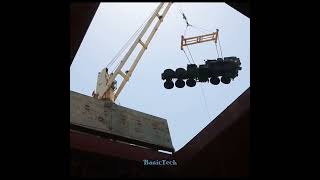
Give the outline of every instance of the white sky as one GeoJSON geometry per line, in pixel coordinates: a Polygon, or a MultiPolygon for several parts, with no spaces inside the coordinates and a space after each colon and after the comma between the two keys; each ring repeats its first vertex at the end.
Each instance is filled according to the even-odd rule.
{"type": "MultiPolygon", "coordinates": [[[[167,119],[173,144],[176,151],[180,149],[206,126],[250,86],[250,19],[235,10],[224,3],[173,3],[168,13],[136,68],[130,80],[123,89],[116,102],[122,106],[167,119]],[[192,88],[186,86],[180,89],[175,88],[168,90],[163,87],[164,82],[161,78],[161,73],[166,69],[186,68],[188,62],[180,46],[181,36],[184,32],[186,25],[177,8],[181,8],[188,18],[189,23],[214,32],[218,29],[221,42],[223,56],[235,56],[240,58],[242,68],[237,78],[228,85],[221,83],[217,86],[206,83],[199,83],[192,88]],[[207,112],[201,90],[202,85],[209,113],[207,112]]],[[[110,61],[132,35],[157,7],[159,3],[101,3],[70,68],[70,90],[90,96],[96,85],[97,75],[110,61]]],[[[202,65],[205,59],[217,59],[217,54],[213,41],[189,46],[195,62],[202,65]]],[[[196,29],[189,28],[185,37],[205,34],[196,29]]],[[[134,51],[127,67],[138,52],[134,51]]],[[[116,66],[116,62],[111,70],[116,66]]]]}

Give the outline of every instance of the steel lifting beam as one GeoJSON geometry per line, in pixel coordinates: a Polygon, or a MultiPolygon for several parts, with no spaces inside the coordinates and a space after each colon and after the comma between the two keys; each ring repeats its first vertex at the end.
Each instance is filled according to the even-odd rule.
{"type": "Polygon", "coordinates": [[[219,30],[217,28],[217,31],[210,34],[207,34],[199,36],[192,37],[188,38],[184,38],[184,36],[181,36],[181,50],[183,50],[183,46],[187,46],[189,45],[196,44],[209,41],[215,41],[213,42],[217,43],[218,35],[219,30]]]}

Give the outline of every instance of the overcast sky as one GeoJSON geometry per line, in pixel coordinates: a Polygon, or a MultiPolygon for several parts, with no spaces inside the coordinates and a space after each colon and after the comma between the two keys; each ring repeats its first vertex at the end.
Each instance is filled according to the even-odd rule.
{"type": "MultiPolygon", "coordinates": [[[[196,135],[250,86],[250,19],[235,10],[224,3],[174,3],[137,66],[130,80],[123,89],[116,102],[122,106],[163,118],[167,119],[173,144],[176,151],[181,148],[196,135]],[[237,78],[228,85],[222,84],[215,86],[208,83],[199,83],[193,88],[187,87],[179,89],[175,87],[169,90],[164,88],[161,73],[166,69],[186,68],[188,62],[180,46],[181,36],[184,32],[186,25],[179,12],[179,8],[185,13],[190,24],[200,27],[209,31],[205,31],[191,28],[186,32],[186,37],[203,34],[209,32],[214,32],[218,29],[221,42],[223,57],[234,56],[241,58],[242,68],[237,78]],[[202,94],[201,85],[204,93],[205,99],[202,94]]],[[[159,3],[101,3],[70,68],[70,90],[90,96],[96,86],[97,74],[105,67],[131,36],[157,7],[159,3]]],[[[189,48],[196,63],[203,64],[205,59],[217,59],[217,53],[213,41],[200,44],[192,45],[189,48]]],[[[138,51],[135,51],[129,62],[134,58],[138,51]]],[[[129,63],[124,69],[129,68],[129,63]]],[[[118,82],[122,78],[117,78],[118,82]]],[[[115,63],[111,70],[115,67],[115,63]]]]}

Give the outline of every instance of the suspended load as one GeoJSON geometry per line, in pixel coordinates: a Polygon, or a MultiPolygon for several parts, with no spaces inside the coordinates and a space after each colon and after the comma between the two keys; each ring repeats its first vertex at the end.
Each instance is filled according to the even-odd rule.
{"type": "MultiPolygon", "coordinates": [[[[181,36],[181,49],[185,54],[189,62],[187,65],[187,69],[181,68],[177,68],[175,71],[171,69],[166,69],[161,75],[162,80],[165,80],[164,85],[165,89],[173,89],[174,85],[178,88],[182,88],[186,85],[193,88],[196,84],[196,82],[209,82],[214,85],[219,85],[220,81],[225,84],[228,84],[238,76],[238,71],[242,69],[240,66],[241,64],[240,59],[234,56],[230,57],[223,57],[219,39],[219,29],[216,29],[216,32],[211,33],[198,36],[190,37],[186,38],[183,36],[181,36]],[[207,59],[204,64],[197,66],[189,49],[188,45],[198,44],[199,43],[207,42],[210,41],[214,41],[216,47],[218,58],[213,60],[207,59]],[[183,47],[187,47],[192,61],[188,57],[188,56],[183,47]],[[221,56],[219,55],[217,46],[217,42],[219,42],[221,56]],[[174,79],[176,79],[174,84],[173,81],[174,79]]],[[[188,27],[197,28],[188,22],[184,12],[182,14],[187,26],[186,27],[185,34],[188,27]]]]}
{"type": "Polygon", "coordinates": [[[161,75],[163,80],[165,80],[164,87],[167,89],[173,89],[174,85],[178,88],[182,88],[186,85],[193,88],[196,84],[196,82],[206,82],[210,81],[210,83],[214,85],[219,85],[220,81],[225,84],[229,84],[234,78],[238,76],[238,71],[242,69],[240,66],[241,64],[240,59],[236,57],[225,57],[224,59],[220,58],[216,60],[208,60],[203,64],[198,66],[195,64],[188,64],[186,70],[183,68],[177,68],[175,71],[171,69],[166,69],[161,75]],[[172,80],[177,79],[174,84],[172,80]]]}

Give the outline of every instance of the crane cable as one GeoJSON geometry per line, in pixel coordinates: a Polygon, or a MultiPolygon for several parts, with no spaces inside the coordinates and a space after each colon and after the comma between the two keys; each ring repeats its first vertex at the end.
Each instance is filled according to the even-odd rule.
{"type": "Polygon", "coordinates": [[[188,26],[186,27],[191,26],[188,21],[185,15],[181,9],[180,7],[179,9],[178,9],[183,17],[183,18],[185,21],[187,25],[188,26]]]}
{"type": "MultiPolygon", "coordinates": [[[[217,40],[219,44],[220,52],[222,59],[223,57],[222,52],[222,48],[220,43],[220,39],[218,35],[217,38],[217,40]]],[[[192,27],[200,29],[202,29],[208,32],[212,32],[213,31],[206,30],[206,29],[195,26],[192,26],[192,27]]],[[[217,51],[218,56],[219,58],[218,49],[217,51]]],[[[215,43],[216,45],[217,47],[217,43],[215,43]]]]}
{"type": "Polygon", "coordinates": [[[137,34],[141,29],[142,25],[140,27],[130,38],[123,46],[119,51],[108,64],[107,67],[107,68],[111,67],[123,52],[126,48],[127,50],[127,48],[132,41],[132,40],[137,34]]]}
{"type": "MultiPolygon", "coordinates": [[[[120,51],[122,52],[117,54],[115,58],[111,64],[112,65],[119,57],[124,51],[124,50],[128,48],[129,45],[133,39],[138,33],[141,29],[141,27],[144,25],[142,24],[139,29],[135,32],[127,42],[120,51]]],[[[120,61],[119,61],[112,72],[114,72],[120,64],[122,62],[120,61]]],[[[109,62],[108,66],[110,64],[109,62]]]]}
{"type": "Polygon", "coordinates": [[[209,120],[211,120],[210,114],[209,111],[207,104],[207,103],[204,92],[202,85],[202,83],[200,86],[202,95],[203,97],[205,106],[209,120]]]}
{"type": "Polygon", "coordinates": [[[201,30],[201,32],[205,32],[203,30],[210,32],[212,31],[209,31],[203,28],[201,28],[197,26],[195,26],[189,23],[185,14],[181,9],[180,7],[179,9],[178,9],[183,17],[184,21],[185,20],[187,26],[186,30],[189,26],[195,28],[199,30],[201,30]]]}
{"type": "Polygon", "coordinates": [[[127,47],[129,43],[136,34],[140,28],[130,37],[130,38],[123,46],[117,53],[109,63],[108,62],[107,68],[109,68],[112,64],[113,66],[113,64],[122,53],[127,47]]]}
{"type": "Polygon", "coordinates": [[[192,27],[202,31],[202,32],[207,31],[207,32],[204,33],[211,32],[213,32],[206,29],[202,28],[201,27],[192,25],[192,27]]]}
{"type": "Polygon", "coordinates": [[[218,58],[219,58],[218,47],[217,48],[217,43],[215,43],[216,50],[218,58]]]}
{"type": "MultiPolygon", "coordinates": [[[[195,62],[192,55],[191,54],[190,50],[189,49],[188,44],[187,47],[189,53],[192,60],[192,63],[195,64],[195,62]]],[[[186,34],[186,32],[188,28],[188,24],[184,33],[184,37],[186,34]]],[[[183,48],[184,53],[186,54],[185,50],[183,48]]],[[[189,63],[190,61],[188,57],[189,63]]],[[[190,62],[190,64],[191,64],[191,63],[190,62]]]]}
{"type": "Polygon", "coordinates": [[[218,39],[220,49],[221,57],[223,58],[221,44],[220,43],[220,39],[218,35],[217,37],[217,41],[218,39]]]}
{"type": "MultiPolygon", "coordinates": [[[[201,29],[205,30],[206,31],[211,32],[211,31],[195,26],[194,26],[193,25],[191,26],[197,29],[202,31],[200,32],[208,33],[203,31],[201,29]]],[[[217,40],[219,41],[219,44],[221,56],[223,59],[222,52],[222,51],[220,43],[220,40],[217,36],[217,40]]],[[[218,50],[217,43],[215,43],[216,50],[218,58],[220,57],[218,50]]]]}
{"type": "MultiPolygon", "coordinates": [[[[209,120],[211,120],[209,110],[207,104],[207,103],[204,92],[203,88],[200,84],[201,89],[201,93],[204,100],[204,104],[206,109],[209,120]]],[[[187,25],[185,30],[184,35],[185,36],[187,29],[190,26],[195,28],[197,28],[189,23],[188,22],[186,17],[184,13],[180,10],[180,12],[183,16],[183,17],[185,20],[187,25]]],[[[195,64],[193,57],[189,48],[187,44],[187,48],[190,55],[194,64],[195,64]]],[[[190,62],[190,61],[185,51],[183,50],[185,49],[182,49],[186,56],[189,62],[190,62]]],[[[217,51],[218,53],[218,50],[217,51]]]]}
{"type": "Polygon", "coordinates": [[[191,53],[189,48],[187,44],[187,48],[191,58],[192,58],[192,62],[195,64],[196,64],[191,53]]]}
{"type": "MultiPolygon", "coordinates": [[[[191,25],[188,21],[186,16],[182,10],[181,9],[181,8],[178,9],[182,15],[184,20],[185,20],[186,24],[187,25],[185,30],[184,33],[184,37],[189,26],[194,28],[197,29],[203,33],[211,32],[213,32],[206,29],[202,28],[198,26],[191,25]],[[208,32],[203,32],[206,31],[208,32]]],[[[220,39],[218,36],[217,38],[219,45],[221,57],[223,58],[221,45],[220,43],[220,39]]],[[[217,54],[218,58],[220,57],[217,45],[217,43],[215,43],[216,49],[217,54]]],[[[194,60],[191,54],[189,47],[187,46],[189,53],[193,61],[194,64],[194,60]]],[[[189,57],[188,60],[190,63],[189,57]]],[[[184,50],[183,50],[185,54],[186,54],[184,50]]]]}
{"type": "MultiPolygon", "coordinates": [[[[188,46],[187,47],[188,51],[192,60],[192,62],[190,60],[187,55],[187,54],[184,49],[182,49],[187,58],[189,63],[191,64],[193,64],[191,63],[195,64],[195,62],[188,46]]],[[[184,13],[180,11],[183,16],[183,17],[185,20],[187,24],[186,28],[184,32],[184,36],[185,36],[189,26],[191,26],[188,22],[186,17],[184,13]]]]}
{"type": "Polygon", "coordinates": [[[186,53],[184,49],[182,49],[190,65],[191,64],[192,64],[186,53]]]}
{"type": "MultiPolygon", "coordinates": [[[[179,8],[179,10],[182,15],[184,20],[185,20],[186,24],[186,28],[184,32],[184,36],[185,36],[189,26],[192,27],[194,26],[192,25],[188,22],[188,21],[186,16],[184,12],[179,8]]],[[[187,47],[189,53],[193,64],[196,64],[189,48],[187,44],[186,48],[187,47]]],[[[187,55],[184,49],[182,49],[186,56],[190,64],[191,64],[190,61],[190,60],[187,55]]]]}
{"type": "MultiPolygon", "coordinates": [[[[155,11],[155,9],[146,19],[136,31],[129,39],[119,51],[108,64],[107,67],[108,68],[112,66],[119,57],[124,51],[124,50],[128,48],[129,45],[132,41],[137,35],[141,30],[142,28],[150,18],[155,11]]],[[[115,72],[115,69],[119,66],[121,62],[118,62],[118,63],[114,70],[115,72]]]]}
{"type": "MultiPolygon", "coordinates": [[[[188,45],[186,45],[187,48],[189,53],[192,60],[192,63],[195,64],[196,64],[190,50],[188,45]]],[[[189,27],[187,25],[184,35],[185,36],[187,28],[189,27]]],[[[183,48],[184,53],[186,54],[184,50],[183,48]]]]}
{"type": "MultiPolygon", "coordinates": [[[[190,65],[191,64],[192,64],[187,54],[183,48],[182,49],[190,65]]],[[[184,37],[188,28],[188,26],[186,26],[186,28],[184,32],[184,37]]],[[[180,13],[183,13],[181,11],[180,9],[180,13]]]]}

